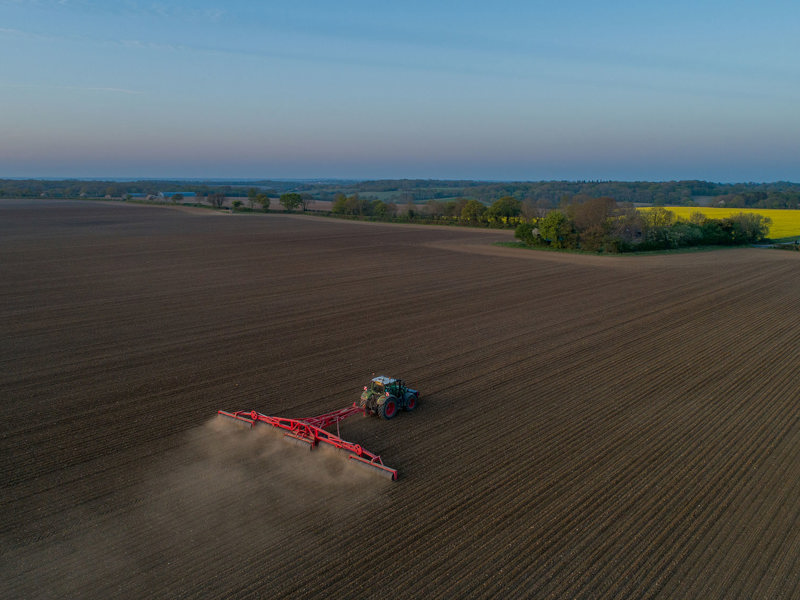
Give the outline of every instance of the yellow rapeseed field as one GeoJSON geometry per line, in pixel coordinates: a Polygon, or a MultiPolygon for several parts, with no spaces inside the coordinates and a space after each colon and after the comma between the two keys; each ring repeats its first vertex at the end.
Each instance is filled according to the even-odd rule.
{"type": "Polygon", "coordinates": [[[778,239],[795,236],[800,237],[800,210],[774,209],[715,208],[704,207],[668,206],[666,208],[680,218],[686,220],[695,212],[699,212],[712,219],[721,219],[739,213],[754,213],[759,214],[772,220],[769,233],[769,238],[778,239]]]}

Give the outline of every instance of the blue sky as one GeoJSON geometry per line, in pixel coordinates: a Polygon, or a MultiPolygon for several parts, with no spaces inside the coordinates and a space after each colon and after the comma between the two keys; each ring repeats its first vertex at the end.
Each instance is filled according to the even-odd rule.
{"type": "Polygon", "coordinates": [[[0,0],[0,177],[455,178],[513,180],[621,180],[800,181],[800,2],[790,1],[535,1],[264,1],[0,0]]]}

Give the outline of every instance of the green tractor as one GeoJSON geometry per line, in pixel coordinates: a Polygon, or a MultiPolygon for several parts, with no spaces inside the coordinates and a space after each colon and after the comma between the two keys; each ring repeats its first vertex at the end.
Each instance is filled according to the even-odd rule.
{"type": "Polygon", "coordinates": [[[392,419],[400,409],[411,411],[416,408],[419,398],[419,392],[408,387],[402,380],[384,376],[377,376],[372,379],[368,385],[364,387],[360,401],[360,407],[373,414],[377,414],[384,419],[392,419]]]}

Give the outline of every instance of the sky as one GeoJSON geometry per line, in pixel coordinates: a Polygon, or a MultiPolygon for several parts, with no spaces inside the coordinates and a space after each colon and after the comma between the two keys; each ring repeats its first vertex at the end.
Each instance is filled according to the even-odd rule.
{"type": "Polygon", "coordinates": [[[231,0],[0,0],[0,177],[267,178],[410,178],[508,180],[702,180],[722,182],[800,181],[800,3],[795,0],[660,0],[401,1],[231,0]]]}

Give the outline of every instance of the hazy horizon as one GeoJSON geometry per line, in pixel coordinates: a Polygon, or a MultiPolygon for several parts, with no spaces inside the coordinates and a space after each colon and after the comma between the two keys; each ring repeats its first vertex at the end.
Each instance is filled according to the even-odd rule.
{"type": "Polygon", "coordinates": [[[785,1],[647,3],[624,0],[608,7],[584,0],[551,4],[501,0],[497,2],[411,2],[382,6],[362,1],[265,3],[168,0],[157,2],[78,0],[0,0],[0,177],[11,178],[172,179],[450,179],[484,181],[654,181],[699,180],[724,183],[800,181],[800,39],[796,34],[800,5],[785,1]]]}
{"type": "Polygon", "coordinates": [[[391,178],[297,177],[293,178],[279,177],[165,177],[135,176],[128,177],[100,176],[96,177],[88,176],[53,177],[49,176],[22,176],[6,177],[0,176],[0,180],[22,181],[26,180],[41,181],[88,181],[92,182],[103,181],[124,183],[124,182],[147,181],[214,183],[245,183],[270,182],[333,183],[384,181],[411,181],[452,182],[459,181],[475,183],[511,183],[530,184],[551,182],[584,183],[664,183],[686,181],[701,181],[706,183],[724,185],[762,185],[781,184],[800,185],[800,182],[788,180],[754,181],[716,181],[696,179],[648,180],[634,180],[544,179],[454,179],[432,178],[391,178]]]}

